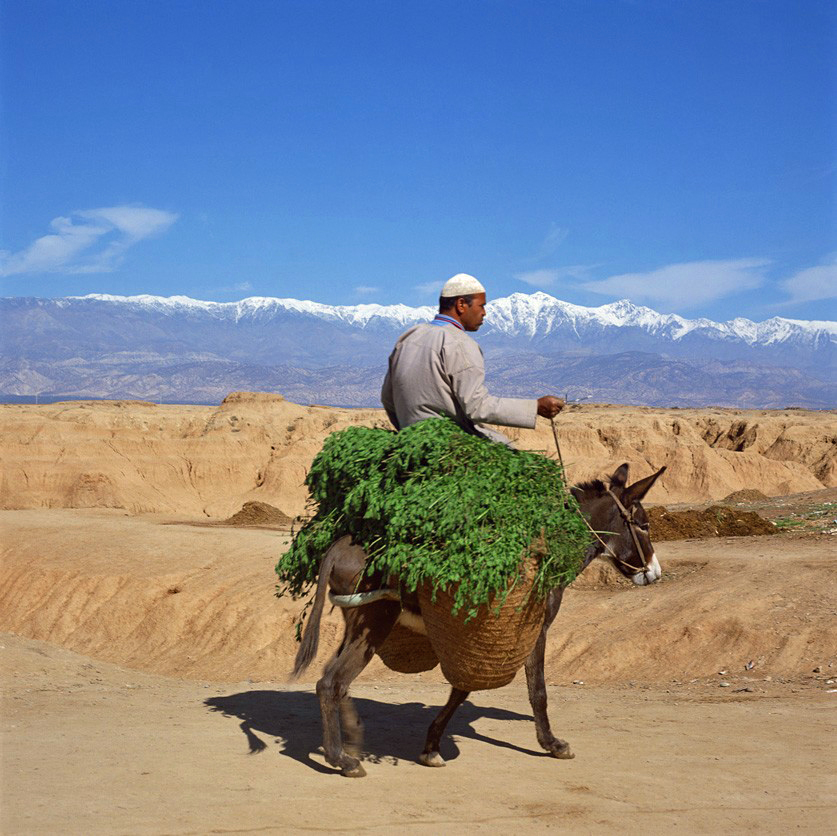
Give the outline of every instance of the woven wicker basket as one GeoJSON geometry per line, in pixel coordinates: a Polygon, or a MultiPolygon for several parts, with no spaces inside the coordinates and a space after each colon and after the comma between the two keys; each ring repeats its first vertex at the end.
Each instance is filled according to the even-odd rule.
{"type": "Polygon", "coordinates": [[[431,670],[439,664],[439,660],[427,636],[415,632],[400,625],[396,624],[377,653],[387,667],[397,672],[404,673],[415,673],[431,670]]]}
{"type": "Polygon", "coordinates": [[[427,584],[418,590],[422,613],[430,642],[441,663],[442,672],[453,687],[467,691],[499,688],[509,683],[523,664],[537,641],[544,620],[544,602],[532,592],[538,562],[533,558],[526,559],[523,576],[509,593],[498,615],[494,614],[494,599],[479,609],[476,616],[466,623],[464,608],[454,616],[452,612],[455,588],[436,591],[436,601],[432,601],[432,589],[427,584]]]}

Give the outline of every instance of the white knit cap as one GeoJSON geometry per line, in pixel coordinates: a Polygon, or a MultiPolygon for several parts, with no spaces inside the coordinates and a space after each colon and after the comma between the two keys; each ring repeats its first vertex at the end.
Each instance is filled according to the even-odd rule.
{"type": "Polygon", "coordinates": [[[476,278],[468,274],[460,273],[447,280],[441,291],[440,296],[444,298],[449,298],[468,295],[486,293],[485,288],[476,278]]]}

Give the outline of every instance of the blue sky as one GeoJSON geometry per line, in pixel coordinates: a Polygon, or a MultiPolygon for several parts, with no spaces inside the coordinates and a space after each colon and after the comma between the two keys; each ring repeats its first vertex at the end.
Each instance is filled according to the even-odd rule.
{"type": "Polygon", "coordinates": [[[224,302],[249,296],[287,296],[331,303],[431,303],[444,279],[461,270],[479,276],[493,297],[541,289],[576,304],[597,305],[623,298],[687,316],[820,319],[837,317],[837,246],[835,232],[837,14],[833,3],[810,0],[683,0],[480,0],[344,0],[84,0],[0,0],[2,11],[2,295],[181,294],[224,302]]]}

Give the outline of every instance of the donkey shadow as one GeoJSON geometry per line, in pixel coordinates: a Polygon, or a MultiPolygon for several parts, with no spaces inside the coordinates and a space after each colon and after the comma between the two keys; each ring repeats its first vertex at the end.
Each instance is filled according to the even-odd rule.
{"type": "MultiPolygon", "coordinates": [[[[208,698],[203,702],[210,710],[241,720],[239,727],[245,736],[250,755],[265,751],[268,745],[259,735],[272,738],[282,746],[282,754],[323,773],[338,774],[335,770],[312,759],[311,754],[320,748],[322,740],[320,706],[316,695],[310,692],[254,690],[229,695],[208,698]]],[[[396,765],[402,761],[415,762],[421,750],[427,730],[442,706],[428,706],[418,702],[392,704],[365,698],[352,698],[365,727],[363,761],[396,765]]],[[[514,744],[487,736],[477,731],[472,724],[479,719],[532,721],[531,715],[485,706],[478,706],[466,700],[451,719],[440,747],[442,755],[447,762],[459,756],[459,750],[451,735],[482,741],[530,755],[543,756],[544,752],[520,747],[514,744]]]]}

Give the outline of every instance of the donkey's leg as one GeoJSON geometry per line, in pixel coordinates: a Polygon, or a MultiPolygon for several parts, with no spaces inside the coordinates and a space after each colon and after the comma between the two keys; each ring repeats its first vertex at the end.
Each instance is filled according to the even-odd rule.
{"type": "Polygon", "coordinates": [[[366,605],[359,609],[344,611],[346,629],[343,641],[337,654],[326,666],[323,676],[317,683],[317,693],[320,701],[323,726],[323,741],[325,757],[328,763],[340,769],[343,775],[350,777],[361,777],[366,774],[358,758],[344,752],[341,730],[341,719],[348,722],[347,734],[353,749],[360,751],[362,729],[355,713],[350,701],[347,710],[348,690],[351,683],[365,667],[391,630],[400,613],[400,606],[394,602],[383,601],[366,605]]]}
{"type": "Polygon", "coordinates": [[[342,731],[344,751],[350,756],[359,758],[362,752],[364,729],[362,721],[358,714],[351,697],[347,695],[341,701],[339,707],[340,726],[342,731]]]}
{"type": "Polygon", "coordinates": [[[434,767],[444,767],[446,763],[439,753],[439,748],[441,737],[448,723],[456,710],[468,696],[470,692],[452,688],[448,701],[433,721],[428,731],[424,749],[418,759],[421,764],[434,767]]]}
{"type": "Polygon", "coordinates": [[[547,696],[544,671],[544,658],[547,632],[560,607],[563,589],[559,588],[551,593],[547,601],[544,625],[536,643],[525,663],[525,667],[529,697],[534,716],[538,743],[549,753],[557,758],[564,759],[575,758],[568,743],[555,737],[551,730],[547,712],[547,696]]]}

